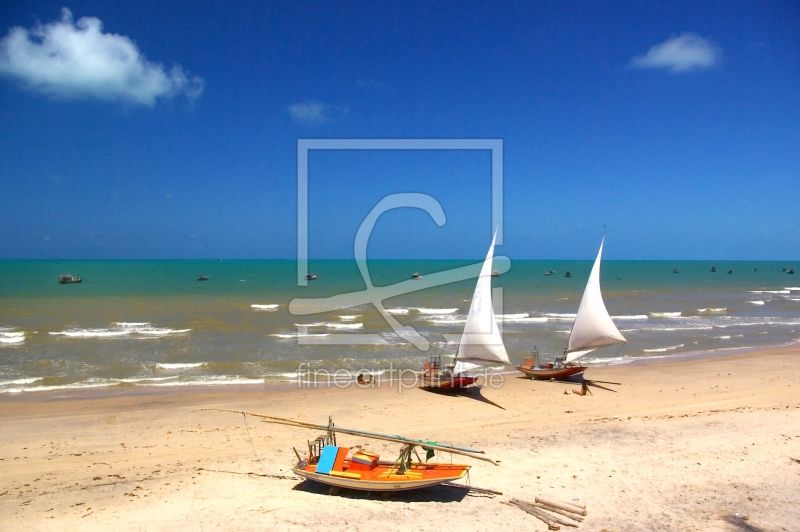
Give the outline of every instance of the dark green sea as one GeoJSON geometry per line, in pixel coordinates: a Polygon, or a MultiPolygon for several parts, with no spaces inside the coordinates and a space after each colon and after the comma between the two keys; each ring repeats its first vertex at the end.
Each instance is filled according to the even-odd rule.
{"type": "MultiPolygon", "coordinates": [[[[319,277],[306,287],[297,286],[297,264],[290,260],[194,261],[42,261],[0,260],[0,394],[72,388],[239,384],[296,380],[300,363],[306,368],[378,372],[391,368],[418,368],[427,355],[397,335],[371,304],[313,315],[292,315],[288,303],[295,298],[319,298],[366,288],[354,261],[311,261],[308,269],[319,277]],[[64,272],[84,278],[81,284],[58,284],[58,276],[64,272]],[[343,335],[359,335],[363,343],[351,346],[343,335]],[[209,281],[197,281],[200,274],[209,276],[209,281]]],[[[800,279],[782,269],[799,269],[796,262],[603,261],[601,281],[606,307],[629,343],[587,356],[592,364],[624,363],[639,359],[713,353],[791,343],[800,339],[800,279]]],[[[519,362],[536,346],[547,359],[562,351],[593,261],[512,261],[510,270],[492,281],[502,292],[503,337],[512,362],[519,362]],[[555,275],[542,275],[551,268],[555,275]]],[[[393,297],[383,302],[401,324],[414,327],[436,349],[452,355],[456,347],[442,335],[460,335],[476,281],[472,279],[393,297]]],[[[425,276],[478,261],[374,260],[369,265],[373,284],[380,287],[408,280],[414,271],[425,276]]]]}

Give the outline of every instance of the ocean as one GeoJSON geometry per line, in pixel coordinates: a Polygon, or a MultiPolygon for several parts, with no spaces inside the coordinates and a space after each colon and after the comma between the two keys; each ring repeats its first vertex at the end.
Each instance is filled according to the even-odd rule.
{"type": "MultiPolygon", "coordinates": [[[[289,260],[66,261],[0,260],[0,395],[87,388],[201,385],[295,382],[310,370],[382,373],[390,369],[418,369],[429,355],[398,336],[371,304],[312,315],[292,315],[288,305],[294,298],[317,298],[366,289],[354,260],[311,260],[308,269],[319,277],[304,287],[297,286],[296,262],[289,260]],[[59,284],[58,277],[63,272],[84,278],[81,284],[59,284]],[[209,275],[209,281],[197,281],[199,275],[209,275]],[[355,334],[361,343],[351,344],[355,334]]],[[[629,343],[592,353],[583,359],[593,365],[629,363],[636,360],[706,354],[788,344],[800,339],[800,279],[784,270],[798,269],[793,262],[685,261],[608,261],[602,263],[601,285],[607,309],[629,343]]],[[[510,271],[492,280],[495,288],[502,288],[502,322],[504,342],[513,364],[523,361],[536,345],[545,359],[551,359],[563,349],[593,261],[512,261],[510,271]]],[[[453,355],[476,282],[472,279],[392,297],[382,303],[403,326],[411,326],[430,342],[430,349],[453,355]]],[[[368,264],[375,287],[407,281],[415,271],[424,276],[480,261],[373,260],[368,264]]]]}

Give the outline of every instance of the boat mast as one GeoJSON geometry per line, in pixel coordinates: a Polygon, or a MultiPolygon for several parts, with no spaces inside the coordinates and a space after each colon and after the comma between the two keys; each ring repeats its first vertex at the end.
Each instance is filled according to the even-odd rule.
{"type": "Polygon", "coordinates": [[[296,420],[237,410],[217,408],[204,408],[199,411],[216,411],[236,413],[265,419],[269,423],[279,424],[304,428],[321,430],[364,437],[409,445],[422,447],[465,456],[498,465],[495,461],[486,457],[479,456],[475,454],[484,454],[483,451],[446,444],[408,438],[397,435],[393,436],[372,432],[335,426],[329,419],[329,425],[321,425],[303,422],[296,420]]]}

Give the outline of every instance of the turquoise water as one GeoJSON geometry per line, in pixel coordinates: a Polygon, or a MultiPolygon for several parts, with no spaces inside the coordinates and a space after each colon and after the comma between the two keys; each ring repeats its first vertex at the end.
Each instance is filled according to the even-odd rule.
{"type": "MultiPolygon", "coordinates": [[[[366,288],[353,261],[310,261],[309,270],[319,276],[306,287],[297,287],[295,261],[0,261],[0,394],[82,387],[204,385],[295,380],[302,362],[312,368],[380,371],[389,368],[417,368],[427,355],[398,336],[370,304],[309,316],[292,315],[287,308],[291,299],[325,297],[366,288]],[[338,345],[345,334],[369,334],[366,345],[338,345]],[[58,274],[68,273],[85,278],[81,284],[59,285],[58,274]],[[196,281],[200,274],[211,276],[209,281],[196,281]]],[[[588,355],[588,361],[599,364],[783,344],[800,339],[800,279],[781,270],[799,267],[797,263],[757,262],[605,261],[601,281],[607,308],[629,344],[588,355]]],[[[492,281],[501,289],[504,340],[512,362],[519,362],[535,346],[551,358],[563,348],[592,264],[588,261],[512,261],[511,270],[492,281]],[[555,275],[542,275],[548,268],[558,271],[555,275]]],[[[383,302],[401,324],[413,326],[436,348],[452,354],[463,325],[474,286],[474,279],[398,296],[383,302]]],[[[370,261],[372,283],[380,287],[408,280],[413,272],[429,274],[474,263],[470,261],[370,261]]]]}

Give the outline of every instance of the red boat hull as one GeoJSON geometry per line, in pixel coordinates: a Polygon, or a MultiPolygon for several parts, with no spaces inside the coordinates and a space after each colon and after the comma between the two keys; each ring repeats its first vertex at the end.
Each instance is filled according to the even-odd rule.
{"type": "Polygon", "coordinates": [[[563,380],[581,374],[587,368],[580,366],[573,366],[555,369],[556,368],[543,368],[539,369],[531,368],[525,368],[521,366],[517,366],[517,369],[530,378],[544,380],[563,380]]]}
{"type": "Polygon", "coordinates": [[[462,389],[472,385],[475,383],[476,377],[462,376],[462,375],[451,377],[434,377],[422,375],[420,378],[420,387],[425,388],[443,390],[453,390],[462,389]]]}

